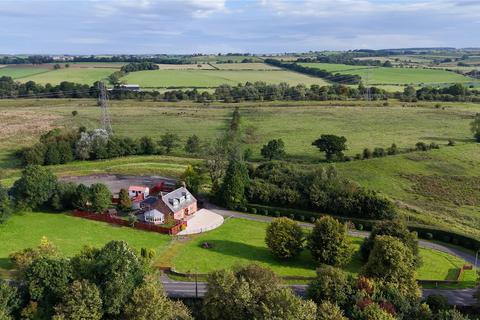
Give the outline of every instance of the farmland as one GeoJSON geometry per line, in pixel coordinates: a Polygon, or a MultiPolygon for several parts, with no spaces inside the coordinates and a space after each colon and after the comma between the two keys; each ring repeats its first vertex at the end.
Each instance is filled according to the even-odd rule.
{"type": "Polygon", "coordinates": [[[354,66],[337,64],[309,63],[302,63],[304,66],[327,70],[328,71],[357,75],[361,76],[365,82],[368,77],[368,83],[371,85],[398,84],[398,85],[411,84],[415,85],[424,84],[437,85],[435,84],[464,83],[475,82],[473,79],[456,73],[443,70],[428,69],[420,68],[396,68],[374,67],[354,66]]]}
{"type": "Polygon", "coordinates": [[[120,68],[121,64],[105,64],[83,63],[77,63],[68,68],[63,67],[60,69],[54,70],[52,64],[46,64],[35,66],[26,66],[22,65],[14,66],[8,66],[0,69],[0,76],[9,76],[21,82],[34,81],[37,83],[44,85],[48,83],[55,85],[63,81],[66,81],[90,85],[97,81],[104,79],[109,75],[120,68]]]}
{"type": "Polygon", "coordinates": [[[196,87],[207,88],[216,87],[222,84],[236,85],[240,83],[259,81],[263,81],[269,83],[278,83],[285,82],[294,85],[302,83],[306,85],[316,84],[321,85],[328,84],[322,79],[301,74],[289,71],[277,70],[215,70],[156,70],[154,71],[143,71],[131,73],[121,79],[129,83],[134,83],[146,88],[153,88],[184,87],[189,88],[196,87]]]}
{"type": "MultiPolygon", "coordinates": [[[[402,103],[391,100],[387,107],[379,103],[351,102],[285,102],[228,104],[216,103],[209,106],[189,103],[141,102],[125,100],[121,101],[112,101],[110,110],[115,134],[136,138],[146,135],[153,137],[155,141],[166,131],[175,131],[182,139],[182,147],[188,136],[195,134],[204,142],[210,141],[223,132],[234,106],[239,106],[242,117],[242,126],[252,133],[246,138],[247,146],[253,150],[255,161],[261,160],[260,147],[270,139],[282,138],[286,144],[287,159],[301,166],[315,168],[324,158],[311,144],[322,132],[343,135],[347,138],[347,155],[353,156],[364,148],[387,147],[394,143],[400,148],[411,148],[419,141],[440,143],[441,149],[427,152],[416,152],[376,159],[339,163],[335,166],[345,176],[369,188],[381,192],[405,208],[403,212],[412,220],[451,228],[457,231],[480,236],[480,219],[477,208],[479,198],[478,187],[480,145],[472,143],[469,124],[474,114],[480,111],[479,105],[464,103],[449,103],[440,108],[435,107],[435,103],[402,103]],[[456,147],[446,147],[448,139],[456,140],[456,147]]],[[[8,185],[20,174],[11,154],[21,147],[33,144],[40,134],[56,127],[98,127],[100,111],[93,100],[53,100],[5,100],[0,102],[0,113],[4,121],[0,142],[0,164],[4,169],[0,178],[8,185]],[[75,110],[80,113],[74,117],[70,113],[75,110]]],[[[95,162],[76,162],[51,168],[59,175],[77,175],[106,172],[113,173],[156,174],[178,177],[189,163],[197,163],[202,160],[187,157],[182,148],[177,148],[171,156],[146,156],[114,159],[95,162]]]]}

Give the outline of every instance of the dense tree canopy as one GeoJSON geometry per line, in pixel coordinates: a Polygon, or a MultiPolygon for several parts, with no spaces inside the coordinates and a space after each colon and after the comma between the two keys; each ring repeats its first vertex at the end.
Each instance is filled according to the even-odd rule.
{"type": "Polygon", "coordinates": [[[250,265],[234,270],[226,270],[216,271],[210,274],[208,278],[208,289],[203,301],[203,313],[206,318],[213,320],[220,319],[225,320],[236,319],[240,320],[247,319],[278,319],[305,320],[315,318],[316,308],[313,302],[296,297],[288,288],[281,287],[280,282],[273,272],[255,265],[250,265]]]}
{"type": "Polygon", "coordinates": [[[22,171],[22,177],[14,183],[13,190],[13,194],[16,202],[24,206],[31,208],[38,208],[47,203],[53,195],[57,187],[57,177],[47,168],[36,165],[28,166],[22,171]]]}

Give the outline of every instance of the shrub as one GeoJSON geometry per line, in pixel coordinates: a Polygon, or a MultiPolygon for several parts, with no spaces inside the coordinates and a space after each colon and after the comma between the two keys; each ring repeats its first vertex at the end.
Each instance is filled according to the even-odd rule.
{"type": "Polygon", "coordinates": [[[362,231],[364,228],[365,227],[361,224],[357,224],[356,227],[357,230],[362,231]]]}
{"type": "Polygon", "coordinates": [[[366,148],[363,151],[363,159],[370,159],[372,157],[372,153],[370,149],[366,148]]]}
{"type": "Polygon", "coordinates": [[[295,218],[295,215],[293,214],[289,214],[289,218],[292,220],[296,219],[295,218]]]}
{"type": "Polygon", "coordinates": [[[423,142],[417,142],[415,146],[416,146],[416,150],[419,151],[427,151],[429,148],[427,144],[423,142]]]}
{"type": "Polygon", "coordinates": [[[311,223],[315,223],[316,219],[315,217],[311,216],[309,220],[310,220],[311,223]]]}
{"type": "Polygon", "coordinates": [[[456,144],[454,140],[450,139],[448,140],[448,144],[446,145],[451,146],[455,146],[455,144],[456,144]]]}
{"type": "Polygon", "coordinates": [[[300,221],[305,221],[305,216],[304,215],[300,215],[299,217],[300,221]]]}
{"type": "Polygon", "coordinates": [[[434,142],[432,142],[429,147],[431,149],[438,149],[440,148],[438,144],[434,142]]]}
{"type": "Polygon", "coordinates": [[[425,234],[425,238],[428,240],[432,240],[433,238],[433,234],[429,232],[425,234]]]}
{"type": "Polygon", "coordinates": [[[253,207],[250,207],[250,213],[255,214],[257,214],[257,209],[253,207]]]}

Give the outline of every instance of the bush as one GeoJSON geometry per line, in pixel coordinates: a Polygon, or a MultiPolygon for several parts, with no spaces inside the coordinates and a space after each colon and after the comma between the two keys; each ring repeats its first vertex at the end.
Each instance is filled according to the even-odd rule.
{"type": "Polygon", "coordinates": [[[450,139],[448,140],[448,144],[446,145],[451,146],[455,146],[455,144],[456,144],[454,140],[450,139]]]}
{"type": "Polygon", "coordinates": [[[357,230],[362,231],[364,228],[365,227],[361,224],[357,224],[356,227],[357,230]]]}
{"type": "Polygon", "coordinates": [[[433,238],[433,234],[429,232],[425,234],[425,238],[428,240],[432,240],[433,238]]]}
{"type": "Polygon", "coordinates": [[[311,216],[309,220],[310,220],[311,223],[315,223],[316,219],[315,217],[311,216]]]}
{"type": "Polygon", "coordinates": [[[250,213],[255,214],[257,214],[257,209],[253,207],[250,207],[250,213]]]}
{"type": "Polygon", "coordinates": [[[292,220],[296,219],[295,218],[295,215],[293,214],[289,214],[289,218],[292,220]]]}
{"type": "Polygon", "coordinates": [[[305,216],[304,215],[300,215],[299,217],[300,221],[305,221],[305,216]]]}

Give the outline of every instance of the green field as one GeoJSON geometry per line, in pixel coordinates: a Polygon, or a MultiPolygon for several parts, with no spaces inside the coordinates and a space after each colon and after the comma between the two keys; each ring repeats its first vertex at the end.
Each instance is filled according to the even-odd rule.
{"type": "Polygon", "coordinates": [[[5,66],[7,67],[0,68],[0,77],[4,76],[8,76],[16,80],[16,79],[20,79],[38,74],[47,73],[51,70],[50,69],[46,67],[34,67],[14,66],[16,67],[10,66],[5,66]]]}
{"type": "Polygon", "coordinates": [[[119,69],[113,68],[64,68],[56,70],[52,70],[48,72],[21,78],[22,82],[30,81],[34,81],[40,84],[45,84],[49,83],[54,85],[66,81],[83,84],[87,84],[91,85],[96,81],[102,80],[108,77],[109,75],[118,70],[119,69]]]}
{"type": "MultiPolygon", "coordinates": [[[[480,111],[480,106],[472,104],[445,104],[445,110],[434,107],[435,103],[410,104],[391,101],[389,107],[383,107],[381,103],[349,102],[329,102],[247,103],[239,104],[243,119],[243,127],[255,127],[255,136],[250,146],[254,150],[255,156],[259,159],[261,146],[269,140],[275,138],[283,138],[289,158],[299,160],[317,161],[324,156],[310,144],[323,133],[343,135],[347,138],[347,155],[353,156],[364,148],[387,147],[394,143],[401,148],[413,147],[417,141],[433,142],[445,145],[449,139],[454,139],[460,144],[471,140],[469,124],[475,113],[480,111]]],[[[215,104],[204,106],[200,104],[123,101],[110,101],[110,111],[114,131],[120,135],[129,135],[135,138],[148,135],[158,138],[167,131],[174,131],[185,140],[190,135],[196,133],[202,140],[209,140],[222,133],[235,105],[215,104]]],[[[0,151],[32,143],[41,132],[56,126],[85,126],[91,129],[99,125],[100,111],[93,100],[27,100],[18,101],[0,101],[0,110],[5,120],[2,135],[0,135],[0,151]],[[71,114],[74,109],[80,114],[73,118],[71,114]]]]}
{"type": "Polygon", "coordinates": [[[229,71],[231,70],[156,70],[152,71],[145,71],[133,72],[122,78],[128,83],[134,84],[138,84],[142,87],[154,88],[177,87],[216,87],[222,84],[236,85],[239,83],[261,81],[278,84],[284,82],[294,85],[301,83],[307,85],[315,84],[326,85],[325,81],[321,79],[294,72],[277,70],[273,71],[239,70],[229,71]]]}
{"type": "Polygon", "coordinates": [[[218,64],[213,64],[213,66],[219,69],[224,70],[280,70],[280,68],[263,63],[222,63],[218,64]]]}
{"type": "Polygon", "coordinates": [[[142,248],[154,249],[159,256],[167,246],[170,241],[170,236],[151,232],[141,231],[126,227],[113,226],[106,223],[93,221],[74,217],[58,213],[30,212],[19,215],[15,215],[5,224],[0,226],[0,269],[5,269],[12,268],[8,256],[11,253],[25,248],[38,246],[42,237],[46,237],[57,246],[60,252],[66,256],[71,256],[76,254],[86,245],[100,247],[112,240],[122,240],[127,241],[130,245],[139,250],[142,248]]]}
{"type": "MultiPolygon", "coordinates": [[[[265,244],[264,240],[267,223],[232,218],[228,220],[219,228],[210,232],[196,236],[192,240],[175,245],[164,252],[171,260],[173,265],[177,271],[185,273],[205,273],[215,270],[254,262],[270,268],[280,276],[297,276],[314,277],[316,265],[307,249],[298,258],[291,261],[279,261],[272,256],[265,244]],[[213,249],[203,249],[200,244],[207,242],[213,245],[213,249]],[[177,253],[168,252],[173,250],[177,253]]],[[[456,257],[433,250],[421,248],[420,252],[422,259],[427,262],[418,270],[418,279],[441,280],[452,279],[453,270],[463,266],[464,261],[456,257]]],[[[351,261],[344,269],[356,276],[363,263],[358,250],[362,242],[362,238],[352,238],[352,248],[355,252],[351,261]]]]}
{"type": "Polygon", "coordinates": [[[433,85],[437,84],[454,83],[463,83],[474,82],[471,78],[452,72],[441,70],[417,68],[401,68],[367,67],[346,65],[315,63],[301,63],[301,65],[321,69],[326,69],[329,71],[339,72],[347,74],[352,74],[361,76],[364,82],[368,81],[368,85],[399,84],[411,84],[415,85],[424,84],[429,84],[433,85]]]}
{"type": "MultiPolygon", "coordinates": [[[[391,100],[386,108],[381,103],[349,102],[285,102],[229,104],[215,103],[209,106],[187,103],[141,102],[128,100],[122,101],[112,101],[110,111],[115,134],[136,138],[146,135],[153,137],[155,141],[166,131],[176,132],[181,138],[182,147],[189,135],[197,134],[203,142],[208,142],[223,133],[234,106],[239,106],[242,117],[242,127],[253,131],[252,136],[245,136],[246,146],[253,149],[255,161],[261,160],[260,151],[262,145],[271,139],[281,138],[285,141],[288,160],[305,167],[315,168],[325,157],[310,143],[324,133],[343,135],[347,138],[347,155],[353,156],[365,148],[388,147],[395,142],[399,148],[412,148],[419,141],[440,143],[441,149],[428,152],[416,152],[378,159],[337,163],[336,167],[345,176],[356,181],[361,185],[380,192],[397,202],[410,219],[480,236],[480,227],[478,179],[480,175],[480,145],[473,143],[468,126],[475,113],[480,112],[480,105],[461,103],[443,103],[444,109],[435,107],[435,103],[408,104],[391,100]],[[448,139],[455,139],[457,146],[446,147],[448,139]]],[[[56,127],[80,127],[95,128],[99,126],[100,111],[93,100],[51,100],[30,100],[0,101],[0,112],[3,122],[0,132],[0,165],[3,169],[0,176],[4,183],[11,184],[20,173],[12,154],[21,147],[32,145],[42,133],[56,127]],[[70,114],[75,109],[80,113],[75,118],[70,114]]],[[[173,151],[173,157],[161,156],[124,158],[95,162],[79,162],[51,168],[59,175],[76,175],[106,172],[112,173],[157,174],[179,177],[188,163],[195,163],[202,160],[188,158],[181,147],[173,151]]]]}
{"type": "MultiPolygon", "coordinates": [[[[280,276],[315,276],[315,263],[306,249],[297,260],[283,262],[276,260],[269,252],[264,242],[266,223],[239,219],[229,219],[219,228],[213,231],[192,237],[191,239],[171,241],[169,236],[110,225],[106,223],[87,220],[58,213],[30,212],[12,217],[6,224],[0,226],[0,273],[5,274],[12,266],[8,258],[10,253],[26,248],[37,246],[44,235],[56,245],[61,253],[66,256],[76,255],[85,245],[99,247],[112,240],[124,240],[137,249],[144,248],[153,249],[157,252],[156,265],[173,265],[179,272],[193,272],[204,273],[223,268],[229,268],[237,264],[256,263],[269,267],[280,276]],[[206,241],[214,245],[213,249],[203,249],[199,246],[206,241]]],[[[443,280],[451,278],[452,270],[463,265],[463,260],[437,251],[420,249],[423,259],[428,261],[418,272],[419,279],[443,280]]],[[[352,261],[344,268],[351,273],[357,274],[362,264],[358,251],[362,238],[352,238],[352,248],[355,252],[352,261]]]]}

